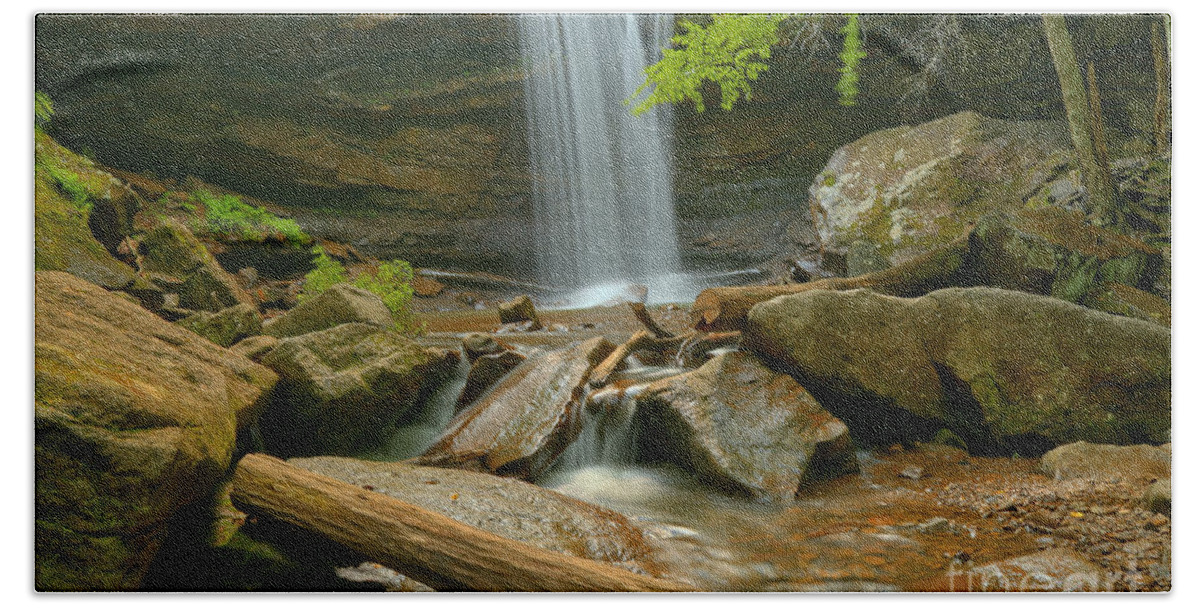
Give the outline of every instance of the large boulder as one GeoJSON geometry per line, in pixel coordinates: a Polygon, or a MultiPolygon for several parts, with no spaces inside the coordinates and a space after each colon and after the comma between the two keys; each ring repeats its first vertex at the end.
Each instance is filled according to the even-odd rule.
{"type": "Polygon", "coordinates": [[[1170,437],[1171,354],[1169,329],[1149,322],[1102,313],[1048,297],[991,288],[951,288],[910,299],[880,295],[866,290],[806,292],[757,304],[749,314],[744,343],[763,358],[787,369],[857,435],[872,441],[916,440],[943,426],[963,437],[975,452],[1040,454],[1053,446],[1081,440],[1112,444],[1163,443],[1170,437]]]}
{"type": "Polygon", "coordinates": [[[423,402],[454,370],[458,361],[457,352],[424,348],[399,333],[364,323],[345,323],[335,327],[281,340],[260,362],[279,373],[280,380],[262,420],[262,434],[270,451],[288,455],[357,454],[377,445],[413,406],[423,402]]]}
{"type": "Polygon", "coordinates": [[[166,291],[176,295],[171,299],[177,299],[177,306],[184,309],[215,312],[240,304],[255,305],[255,299],[242,288],[235,277],[224,270],[203,244],[188,228],[178,221],[170,218],[157,218],[154,225],[142,239],[139,248],[141,255],[141,269],[166,291]]]}
{"type": "Polygon", "coordinates": [[[417,464],[460,468],[528,478],[546,470],[577,437],[582,427],[581,401],[590,371],[615,349],[614,345],[600,336],[571,347],[529,359],[513,370],[485,396],[453,419],[444,433],[426,452],[413,461],[417,464]]]}
{"type": "Polygon", "coordinates": [[[640,572],[654,572],[657,567],[639,529],[621,514],[519,480],[474,472],[395,463],[373,462],[338,457],[292,458],[290,464],[361,487],[369,487],[375,491],[444,515],[462,523],[508,538],[549,550],[612,564],[640,572]]]}
{"type": "Polygon", "coordinates": [[[814,398],[790,376],[769,369],[750,353],[731,352],[718,355],[694,371],[654,382],[637,392],[638,416],[650,427],[645,433],[655,438],[653,448],[661,452],[658,456],[673,460],[716,484],[767,501],[792,501],[802,483],[858,470],[847,427],[818,404],[814,398]]]}
{"type": "Polygon", "coordinates": [[[332,286],[326,291],[306,301],[282,316],[267,320],[263,325],[263,334],[284,338],[322,330],[346,323],[362,323],[384,328],[391,327],[394,323],[391,313],[379,296],[367,290],[345,283],[340,283],[332,286]]]}
{"type": "Polygon", "coordinates": [[[856,242],[863,241],[875,247],[882,258],[895,265],[960,237],[983,212],[993,209],[1016,209],[1070,158],[1070,141],[1064,125],[1056,122],[1026,122],[991,119],[974,112],[963,112],[912,127],[902,126],[871,133],[838,149],[810,186],[810,204],[824,253],[845,256],[856,242]]]}
{"type": "Polygon", "coordinates": [[[503,350],[499,353],[482,355],[475,358],[468,373],[466,381],[456,401],[455,408],[456,414],[467,408],[489,389],[497,383],[507,374],[527,359],[527,355],[521,353],[514,350],[503,350]]]}
{"type": "Polygon", "coordinates": [[[103,590],[136,589],[163,539],[167,523],[185,504],[213,497],[234,451],[236,430],[257,417],[261,397],[276,381],[275,374],[82,279],[60,272],[36,272],[35,283],[35,587],[40,590],[103,590]]]}

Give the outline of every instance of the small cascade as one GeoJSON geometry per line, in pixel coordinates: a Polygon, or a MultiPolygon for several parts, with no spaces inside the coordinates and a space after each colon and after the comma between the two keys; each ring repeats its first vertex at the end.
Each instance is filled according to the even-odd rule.
{"type": "Polygon", "coordinates": [[[386,442],[371,451],[358,455],[361,459],[390,462],[404,460],[419,455],[429,448],[446,428],[453,417],[456,401],[466,384],[470,366],[465,356],[460,358],[459,363],[451,377],[435,390],[423,401],[414,405],[410,416],[406,416],[395,428],[386,442]]]}

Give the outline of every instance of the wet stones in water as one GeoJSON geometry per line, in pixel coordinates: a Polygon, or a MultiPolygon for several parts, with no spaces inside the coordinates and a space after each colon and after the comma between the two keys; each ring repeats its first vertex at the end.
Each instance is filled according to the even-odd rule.
{"type": "Polygon", "coordinates": [[[527,356],[516,351],[503,349],[499,353],[478,355],[475,359],[468,374],[466,382],[456,402],[455,409],[455,415],[471,405],[486,391],[494,385],[508,373],[526,360],[527,356]]]}
{"type": "Polygon", "coordinates": [[[855,471],[857,466],[846,425],[822,408],[812,396],[790,376],[770,370],[750,353],[732,352],[718,355],[695,371],[651,383],[637,394],[638,413],[655,445],[642,448],[658,451],[653,456],[674,461],[721,487],[768,501],[791,501],[803,483],[855,471]]]}
{"type": "Polygon", "coordinates": [[[570,348],[548,353],[521,363],[473,406],[452,420],[443,435],[423,454],[414,460],[415,464],[460,468],[528,478],[545,471],[578,435],[582,426],[581,400],[590,371],[616,347],[599,336],[570,348]]]}

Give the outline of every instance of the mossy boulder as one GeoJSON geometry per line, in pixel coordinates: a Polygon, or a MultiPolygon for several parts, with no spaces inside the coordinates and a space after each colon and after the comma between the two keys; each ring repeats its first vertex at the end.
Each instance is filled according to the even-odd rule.
{"type": "Polygon", "coordinates": [[[750,311],[744,342],[761,357],[787,369],[857,435],[875,441],[924,440],[942,426],[961,436],[976,453],[1041,453],[1054,446],[1081,440],[1097,443],[1128,444],[1165,442],[1170,438],[1171,354],[1170,329],[1152,323],[1098,312],[1054,298],[992,288],[952,288],[909,299],[881,295],[866,290],[806,292],[758,304],[750,311]]]}
{"type": "Polygon", "coordinates": [[[442,435],[427,451],[413,460],[415,464],[459,468],[531,479],[546,470],[579,435],[583,422],[582,401],[590,371],[615,349],[614,345],[602,337],[596,337],[568,348],[529,358],[514,369],[472,406],[455,417],[442,435]]]}
{"type": "Polygon", "coordinates": [[[247,304],[238,304],[215,313],[202,311],[194,313],[175,322],[179,325],[223,347],[229,347],[243,338],[261,333],[262,317],[256,308],[247,304]]]}
{"type": "Polygon", "coordinates": [[[416,405],[422,403],[454,370],[459,359],[458,353],[424,348],[412,340],[396,332],[365,323],[344,323],[332,328],[284,339],[260,360],[281,377],[262,420],[262,433],[268,449],[274,453],[303,456],[321,454],[353,455],[367,451],[385,438],[387,432],[416,405]]]}
{"type": "Polygon", "coordinates": [[[37,271],[64,271],[110,290],[119,290],[130,286],[135,280],[135,269],[117,260],[94,236],[88,224],[89,212],[80,208],[64,193],[45,169],[40,164],[35,167],[34,264],[37,271]]]}
{"type": "Polygon", "coordinates": [[[259,413],[260,399],[276,382],[275,374],[80,278],[61,272],[36,272],[35,287],[35,587],[40,590],[109,590],[136,589],[163,539],[168,521],[187,503],[213,497],[232,457],[237,429],[251,422],[259,413]]]}
{"type": "Polygon", "coordinates": [[[215,261],[204,245],[188,228],[178,221],[170,218],[162,218],[157,225],[141,238],[140,247],[142,255],[142,269],[147,272],[164,274],[182,278],[204,265],[211,264],[215,261]]]}
{"type": "Polygon", "coordinates": [[[1065,126],[1057,122],[1009,121],[987,118],[975,112],[963,112],[912,127],[903,126],[871,133],[838,149],[809,188],[809,202],[824,252],[844,256],[856,240],[870,243],[893,266],[960,237],[981,214],[992,209],[1018,209],[1029,195],[1068,164],[1070,145],[1065,126]]]}
{"type": "Polygon", "coordinates": [[[766,501],[793,501],[802,483],[829,478],[858,469],[847,426],[827,411],[789,375],[770,370],[750,353],[732,352],[718,355],[694,371],[653,382],[637,392],[638,417],[650,426],[647,434],[655,438],[654,449],[719,487],[766,501]]]}
{"type": "Polygon", "coordinates": [[[263,334],[281,338],[291,337],[322,330],[346,323],[360,323],[383,327],[391,327],[394,323],[392,315],[380,296],[364,289],[345,283],[334,285],[324,292],[303,302],[282,316],[263,322],[263,334]]]}

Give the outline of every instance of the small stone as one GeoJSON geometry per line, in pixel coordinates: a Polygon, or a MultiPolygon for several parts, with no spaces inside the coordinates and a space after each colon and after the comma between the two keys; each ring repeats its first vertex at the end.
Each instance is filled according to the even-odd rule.
{"type": "Polygon", "coordinates": [[[913,465],[904,468],[899,474],[900,477],[916,480],[920,479],[924,474],[923,468],[913,465]]]}

